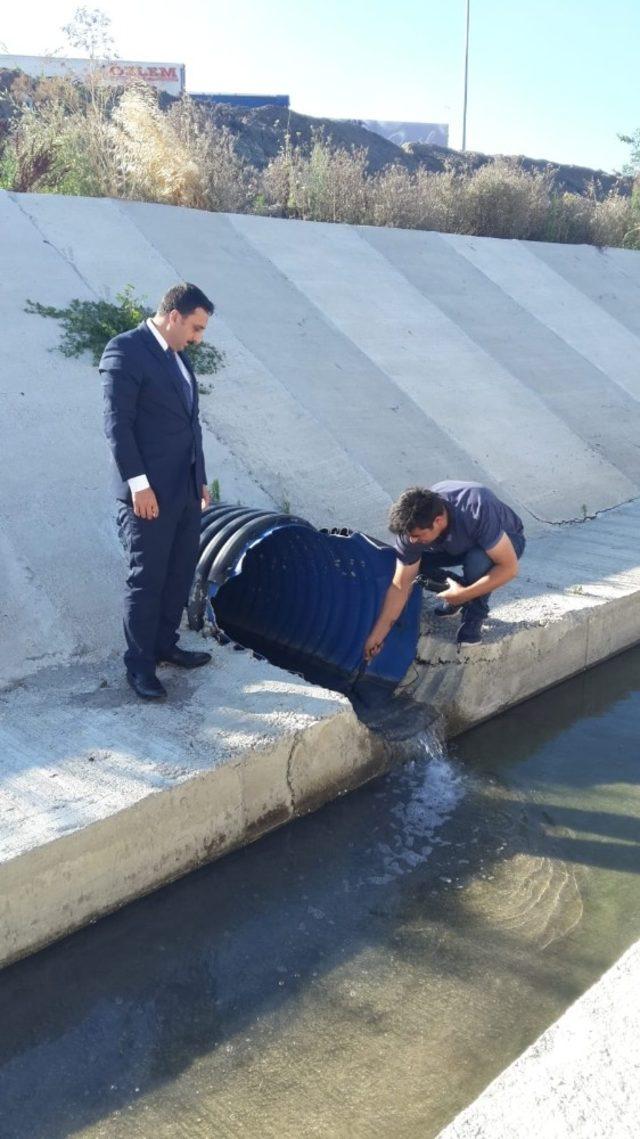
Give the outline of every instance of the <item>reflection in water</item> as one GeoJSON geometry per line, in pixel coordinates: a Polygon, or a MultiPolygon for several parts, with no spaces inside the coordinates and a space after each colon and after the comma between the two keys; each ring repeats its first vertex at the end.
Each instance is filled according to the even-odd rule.
{"type": "Polygon", "coordinates": [[[640,719],[640,652],[635,651],[464,736],[446,756],[435,744],[413,763],[95,925],[0,975],[0,1134],[3,1139],[175,1139],[387,1136],[429,1139],[545,1028],[640,935],[640,764],[637,742],[640,719]]]}

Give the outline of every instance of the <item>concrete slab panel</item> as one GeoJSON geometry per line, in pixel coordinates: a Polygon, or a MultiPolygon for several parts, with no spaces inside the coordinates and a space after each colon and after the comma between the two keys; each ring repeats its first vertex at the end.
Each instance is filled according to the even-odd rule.
{"type": "Polygon", "coordinates": [[[443,238],[520,304],[636,399],[640,398],[640,378],[637,367],[640,340],[623,325],[545,265],[523,243],[502,241],[492,238],[478,239],[447,235],[443,238]]]}
{"type": "Polygon", "coordinates": [[[60,655],[68,657],[112,648],[119,635],[96,620],[96,595],[107,610],[118,603],[121,560],[114,529],[110,524],[111,498],[107,481],[107,451],[103,437],[95,374],[87,360],[68,360],[53,350],[59,339],[56,322],[23,312],[28,297],[53,306],[65,306],[73,295],[93,300],[92,293],[6,193],[0,193],[0,245],[4,270],[0,277],[0,302],[13,335],[6,338],[0,392],[2,403],[2,480],[0,488],[0,520],[5,558],[10,566],[3,581],[13,596],[6,609],[6,637],[0,663],[0,683],[12,681],[60,655]],[[31,599],[27,653],[25,618],[22,603],[31,599]],[[29,583],[23,594],[21,582],[29,583]]]}
{"type": "Polygon", "coordinates": [[[460,477],[486,479],[486,470],[427,416],[314,305],[310,303],[288,278],[242,236],[228,217],[187,211],[171,212],[171,207],[125,205],[135,222],[177,268],[213,282],[215,294],[221,296],[220,312],[239,340],[280,380],[294,397],[359,465],[393,498],[411,483],[436,481],[445,472],[462,472],[460,477]]]}
{"type": "MultiPolygon", "coordinates": [[[[226,365],[215,378],[212,392],[201,398],[202,416],[210,431],[215,433],[277,507],[286,502],[291,510],[319,526],[344,526],[348,520],[358,519],[358,526],[368,533],[384,536],[391,497],[331,434],[237,338],[223,317],[218,317],[213,330],[216,344],[226,353],[226,365]]],[[[219,467],[223,497],[235,500],[228,492],[225,465],[222,460],[219,467]]],[[[240,501],[255,503],[255,496],[240,501]]]]}
{"type": "MultiPolygon", "coordinates": [[[[361,227],[360,234],[461,329],[463,333],[522,384],[590,448],[637,485],[640,480],[640,403],[623,389],[485,275],[440,234],[361,227]]],[[[621,301],[629,280],[620,275],[614,296],[621,301]]],[[[559,263],[572,256],[575,247],[547,247],[560,250],[559,263]]],[[[591,278],[595,293],[601,265],[590,265],[591,278]]],[[[492,414],[496,402],[488,397],[485,413],[492,414]]],[[[457,376],[453,390],[467,391],[457,376]]],[[[595,253],[609,266],[612,258],[595,253]]],[[[536,243],[526,246],[534,253],[536,243]]],[[[525,446],[521,435],[517,440],[525,446]]]]}
{"type": "Polygon", "coordinates": [[[540,399],[470,338],[461,327],[405,279],[401,265],[393,265],[355,230],[315,223],[293,228],[283,221],[265,225],[265,218],[236,217],[233,224],[306,296],[434,422],[486,468],[498,493],[528,507],[536,518],[554,522],[579,516],[586,487],[598,494],[601,507],[610,506],[636,493],[636,487],[580,440],[540,399]]]}
{"type": "Polygon", "coordinates": [[[636,336],[640,336],[640,250],[601,249],[584,245],[560,245],[551,243],[525,242],[523,244],[532,255],[537,257],[573,287],[577,289],[636,336]]]}

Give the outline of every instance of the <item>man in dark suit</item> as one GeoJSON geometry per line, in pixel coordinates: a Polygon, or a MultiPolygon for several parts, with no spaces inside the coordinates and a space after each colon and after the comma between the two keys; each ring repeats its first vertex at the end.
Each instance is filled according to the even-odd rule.
{"type": "Polygon", "coordinates": [[[197,561],[201,512],[209,503],[198,411],[198,390],[194,372],[184,351],[188,345],[200,342],[215,305],[193,284],[178,284],[165,293],[154,316],[131,331],[115,336],[106,346],[99,365],[105,399],[105,428],[114,459],[116,495],[119,501],[118,526],[129,556],[124,623],[126,650],[124,657],[128,681],[138,695],[149,700],[166,696],[166,690],[155,674],[160,661],[191,669],[210,662],[210,653],[185,651],[178,646],[178,629],[197,561]]]}

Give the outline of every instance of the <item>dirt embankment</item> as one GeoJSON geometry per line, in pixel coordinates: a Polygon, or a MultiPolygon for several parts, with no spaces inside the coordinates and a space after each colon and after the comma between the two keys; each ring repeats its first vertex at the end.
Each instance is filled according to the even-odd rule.
{"type": "MultiPolygon", "coordinates": [[[[412,171],[422,166],[435,173],[450,169],[460,173],[471,172],[493,161],[497,156],[474,152],[463,152],[433,144],[407,144],[401,147],[370,131],[356,121],[315,118],[279,107],[267,106],[250,110],[222,105],[208,107],[212,122],[219,127],[225,126],[235,138],[237,152],[254,167],[261,169],[282,150],[288,135],[292,144],[307,149],[318,132],[331,139],[336,147],[362,148],[367,151],[369,172],[374,173],[391,164],[401,165],[412,171]]],[[[559,164],[523,156],[502,156],[528,172],[551,173],[553,188],[557,191],[604,198],[612,190],[627,195],[631,193],[633,179],[583,167],[559,164]]]]}

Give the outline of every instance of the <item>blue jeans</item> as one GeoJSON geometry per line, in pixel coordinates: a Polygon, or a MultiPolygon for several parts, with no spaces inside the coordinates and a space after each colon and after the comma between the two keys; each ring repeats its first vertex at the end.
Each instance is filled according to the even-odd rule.
{"type": "MultiPolygon", "coordinates": [[[[424,553],[421,558],[420,573],[437,580],[444,579],[446,574],[438,572],[450,567],[462,566],[464,585],[471,585],[487,574],[494,564],[485,551],[479,547],[473,547],[466,552],[458,555],[450,555],[443,553],[424,553]]],[[[489,595],[485,595],[469,602],[462,607],[465,615],[473,619],[484,619],[489,611],[489,595]]],[[[520,559],[526,546],[526,541],[523,534],[507,534],[514,548],[517,558],[520,559]]]]}

